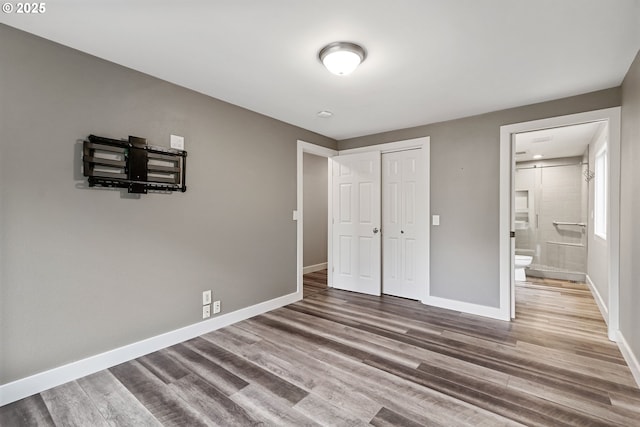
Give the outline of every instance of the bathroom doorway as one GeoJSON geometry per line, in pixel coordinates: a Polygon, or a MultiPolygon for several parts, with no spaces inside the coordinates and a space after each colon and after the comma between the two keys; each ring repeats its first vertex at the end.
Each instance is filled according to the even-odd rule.
{"type": "Polygon", "coordinates": [[[608,337],[615,342],[618,327],[619,245],[620,149],[620,107],[502,126],[500,131],[501,149],[500,196],[500,257],[501,310],[509,309],[511,319],[515,317],[515,299],[516,275],[521,280],[551,280],[558,279],[587,283],[608,325],[608,337]]]}
{"type": "MultiPolygon", "coordinates": [[[[514,135],[515,143],[514,204],[515,256],[515,281],[526,281],[528,277],[547,278],[580,282],[586,282],[588,253],[590,223],[588,212],[590,194],[593,190],[594,169],[589,153],[600,148],[604,142],[607,123],[600,121],[518,133],[514,135]]],[[[602,258],[593,262],[601,261],[606,269],[606,259],[602,258]]]]}

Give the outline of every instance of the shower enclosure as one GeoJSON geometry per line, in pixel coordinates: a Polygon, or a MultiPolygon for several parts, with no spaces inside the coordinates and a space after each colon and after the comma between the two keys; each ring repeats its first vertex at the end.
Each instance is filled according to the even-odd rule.
{"type": "Polygon", "coordinates": [[[543,161],[517,163],[515,177],[515,252],[519,255],[529,255],[533,257],[532,263],[525,272],[528,276],[552,278],[584,282],[587,263],[588,181],[588,163],[586,155],[582,157],[561,158],[543,161]]]}

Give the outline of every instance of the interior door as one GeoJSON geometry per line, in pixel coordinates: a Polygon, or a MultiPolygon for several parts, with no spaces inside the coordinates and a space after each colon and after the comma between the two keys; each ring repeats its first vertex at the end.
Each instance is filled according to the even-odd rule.
{"type": "Polygon", "coordinates": [[[380,193],[381,185],[380,152],[366,152],[332,157],[334,163],[332,169],[333,219],[333,288],[375,295],[381,295],[381,271],[380,193]]]}
{"type": "Polygon", "coordinates": [[[428,255],[424,249],[423,229],[426,225],[426,217],[423,206],[425,197],[424,184],[424,167],[420,150],[415,149],[382,154],[382,180],[383,186],[382,195],[383,245],[383,293],[417,300],[422,299],[425,285],[422,272],[425,262],[420,260],[428,255]]]}

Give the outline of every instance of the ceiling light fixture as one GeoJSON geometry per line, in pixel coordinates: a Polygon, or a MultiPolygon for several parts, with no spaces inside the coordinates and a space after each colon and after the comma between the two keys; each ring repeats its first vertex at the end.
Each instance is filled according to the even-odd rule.
{"type": "Polygon", "coordinates": [[[319,53],[319,58],[324,65],[331,73],[342,76],[352,73],[366,58],[366,51],[359,45],[349,42],[333,42],[321,49],[319,53]]]}
{"type": "Polygon", "coordinates": [[[543,156],[541,154],[537,154],[533,156],[534,157],[532,158],[537,160],[542,158],[543,156]]]}
{"type": "Polygon", "coordinates": [[[333,116],[333,113],[330,111],[326,110],[322,110],[317,113],[317,116],[321,118],[329,118],[333,116]]]}

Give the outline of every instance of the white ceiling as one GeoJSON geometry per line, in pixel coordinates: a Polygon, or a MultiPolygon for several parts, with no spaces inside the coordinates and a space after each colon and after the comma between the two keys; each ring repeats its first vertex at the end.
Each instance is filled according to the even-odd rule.
{"type": "Polygon", "coordinates": [[[640,47],[640,0],[351,0],[347,1],[253,0],[59,0],[46,2],[47,11],[41,15],[0,14],[1,22],[91,54],[321,134],[340,139],[436,122],[603,89],[619,85],[640,47]],[[317,58],[318,50],[332,41],[352,41],[363,45],[369,54],[364,64],[350,76],[338,77],[325,70],[317,58]],[[323,119],[315,114],[323,109],[334,112],[333,118],[323,119]]]}
{"type": "Polygon", "coordinates": [[[544,159],[549,159],[578,156],[582,156],[589,144],[593,142],[599,133],[602,126],[606,125],[602,122],[591,122],[582,124],[534,131],[517,134],[515,137],[516,150],[516,161],[520,162],[534,160],[533,156],[537,154],[542,155],[544,159]]]}

